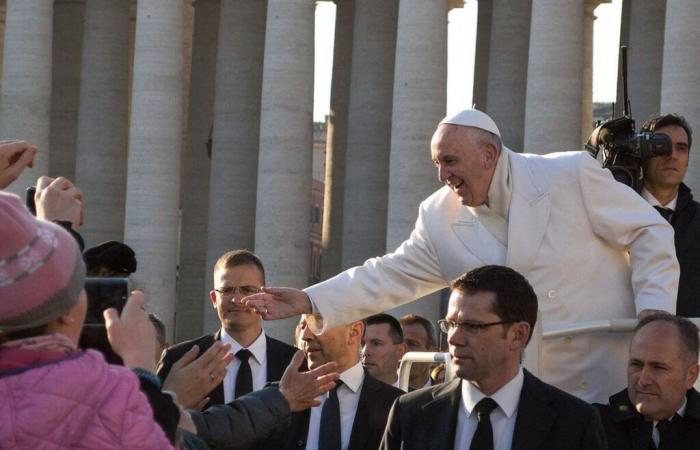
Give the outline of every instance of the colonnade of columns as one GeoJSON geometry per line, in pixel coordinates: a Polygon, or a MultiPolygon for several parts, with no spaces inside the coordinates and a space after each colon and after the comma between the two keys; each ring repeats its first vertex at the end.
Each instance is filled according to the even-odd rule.
{"type": "MultiPolygon", "coordinates": [[[[254,249],[266,266],[268,285],[305,286],[309,278],[309,220],[311,173],[315,1],[311,0],[139,0],[131,22],[129,3],[106,0],[8,0],[0,3],[4,27],[0,111],[0,138],[24,137],[42,148],[34,166],[14,186],[19,192],[40,174],[68,175],[86,192],[88,219],[83,232],[89,246],[108,239],[124,240],[136,250],[140,266],[136,278],[152,299],[152,306],[179,340],[213,330],[218,322],[206,297],[214,261],[228,249],[254,249]],[[184,33],[191,33],[191,66],[183,64],[184,33]],[[195,15],[191,30],[182,25],[192,7],[195,15]],[[130,27],[136,27],[130,64],[130,27]]],[[[448,10],[462,4],[453,0],[336,0],[336,26],[331,103],[328,125],[322,267],[323,278],[397,247],[411,233],[419,202],[439,186],[427,151],[436,124],[446,112],[448,10]]],[[[537,153],[580,149],[592,127],[592,45],[594,10],[601,0],[480,0],[473,101],[496,119],[508,148],[537,153]]],[[[700,130],[699,12],[693,0],[625,0],[621,36],[630,46],[630,91],[637,120],[658,111],[680,111],[700,130]]],[[[437,298],[394,311],[416,311],[435,319],[439,315],[437,298]]],[[[269,323],[269,334],[289,341],[293,322],[269,323]]],[[[700,186],[700,168],[692,157],[688,184],[700,186]]]]}

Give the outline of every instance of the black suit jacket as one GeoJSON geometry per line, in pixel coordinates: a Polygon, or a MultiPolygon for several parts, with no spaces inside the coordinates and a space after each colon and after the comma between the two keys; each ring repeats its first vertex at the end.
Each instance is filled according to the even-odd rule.
{"type": "MultiPolygon", "coordinates": [[[[396,398],[405,392],[399,389],[380,381],[373,377],[365,370],[364,377],[349,443],[348,450],[376,450],[380,444],[390,408],[396,398]]],[[[292,413],[292,424],[282,433],[275,436],[267,442],[264,448],[268,450],[297,450],[306,448],[310,413],[308,409],[302,412],[292,413]]]]}
{"type": "MultiPolygon", "coordinates": [[[[215,341],[220,340],[221,329],[214,334],[202,336],[198,338],[180,343],[169,348],[164,352],[158,367],[157,373],[162,381],[166,378],[174,363],[178,360],[195,345],[199,346],[200,350],[199,354],[200,356],[213,345],[215,341]]],[[[290,362],[297,349],[285,343],[270,337],[266,335],[267,355],[267,382],[279,381],[290,362]]],[[[207,407],[218,404],[223,404],[225,400],[222,382],[208,394],[210,401],[207,407]]]]}
{"type": "MultiPolygon", "coordinates": [[[[512,450],[571,450],[576,449],[587,450],[606,449],[605,439],[599,415],[593,407],[582,401],[541,381],[526,371],[519,402],[512,444],[512,450]]],[[[458,414],[461,402],[461,378],[450,382],[419,390],[400,397],[392,408],[380,449],[453,450],[458,414]]]]}
{"type": "Polygon", "coordinates": [[[687,317],[700,317],[700,301],[697,294],[700,290],[700,215],[698,202],[694,201],[691,191],[685,184],[680,184],[676,208],[670,220],[675,232],[674,236],[676,252],[680,267],[680,274],[677,303],[677,315],[687,317]]]}
{"type": "MultiPolygon", "coordinates": [[[[651,441],[653,423],[645,420],[636,410],[629,399],[627,388],[610,397],[608,405],[595,404],[599,411],[603,422],[610,450],[648,450],[651,441]]],[[[687,392],[686,410],[684,416],[673,420],[671,428],[672,432],[672,441],[663,444],[665,448],[675,450],[687,450],[700,448],[700,393],[692,389],[687,392]]]]}

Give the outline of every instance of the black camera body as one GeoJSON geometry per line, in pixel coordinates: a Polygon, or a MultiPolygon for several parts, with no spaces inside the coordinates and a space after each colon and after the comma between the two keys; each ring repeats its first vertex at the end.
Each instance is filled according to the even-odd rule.
{"type": "Polygon", "coordinates": [[[621,46],[620,50],[622,87],[623,91],[623,116],[600,123],[591,135],[585,147],[594,157],[600,161],[603,167],[609,169],[616,180],[629,186],[640,194],[643,186],[643,164],[650,159],[657,156],[671,155],[672,149],[672,144],[670,139],[667,135],[648,132],[635,133],[635,122],[631,117],[629,96],[627,86],[627,46],[621,46]]]}
{"type": "Polygon", "coordinates": [[[642,166],[649,159],[658,156],[670,155],[672,150],[671,140],[667,135],[648,132],[635,133],[635,121],[627,116],[624,116],[601,123],[592,133],[586,146],[587,150],[596,158],[601,161],[603,167],[609,169],[616,180],[630,186],[637,192],[641,192],[643,184],[642,166]]]}

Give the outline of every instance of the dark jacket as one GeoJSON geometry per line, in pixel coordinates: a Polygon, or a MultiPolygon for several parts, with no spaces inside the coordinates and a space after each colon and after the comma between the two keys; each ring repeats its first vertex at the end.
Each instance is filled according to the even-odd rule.
{"type": "Polygon", "coordinates": [[[700,214],[698,214],[698,202],[693,200],[692,191],[684,184],[680,184],[676,207],[671,218],[671,223],[675,232],[675,247],[680,266],[680,275],[677,306],[677,314],[686,317],[700,317],[700,298],[698,294],[700,290],[700,214]]]}
{"type": "MultiPolygon", "coordinates": [[[[594,408],[581,400],[541,381],[525,370],[525,378],[519,401],[512,445],[512,450],[587,450],[606,449],[605,439],[599,415],[594,408]]],[[[400,397],[393,406],[380,449],[453,450],[458,414],[461,402],[461,378],[456,380],[413,392],[400,397]]]]}
{"type": "Polygon", "coordinates": [[[241,397],[226,405],[215,405],[202,412],[191,411],[192,419],[197,429],[197,436],[204,440],[211,449],[228,450],[257,448],[260,443],[275,433],[281,432],[290,424],[291,414],[288,402],[277,388],[268,387],[241,397]]]}
{"type": "MultiPolygon", "coordinates": [[[[373,377],[365,370],[364,377],[349,443],[348,450],[376,450],[380,444],[391,406],[395,399],[404,392],[399,389],[380,381],[373,377]]],[[[267,450],[302,450],[306,447],[310,413],[310,409],[301,412],[293,413],[291,425],[283,433],[279,433],[267,442],[264,447],[267,450]]]]}
{"type": "MultiPolygon", "coordinates": [[[[200,349],[200,356],[213,345],[215,341],[220,340],[221,329],[214,334],[202,336],[198,338],[180,343],[169,348],[164,353],[158,367],[157,373],[161,380],[165,380],[174,363],[179,359],[196,344],[200,349]]],[[[297,349],[285,343],[270,337],[266,335],[267,353],[267,382],[279,381],[290,362],[297,349]]],[[[223,404],[225,399],[222,382],[213,389],[208,395],[210,402],[207,406],[223,404]]]]}
{"type": "MultiPolygon", "coordinates": [[[[595,404],[600,413],[607,437],[609,450],[648,450],[652,441],[652,431],[653,423],[645,420],[636,410],[629,399],[627,389],[611,396],[607,405],[595,404]]],[[[700,448],[700,395],[695,389],[688,390],[685,414],[682,418],[672,420],[672,440],[664,444],[664,448],[670,450],[688,450],[700,448]]]]}

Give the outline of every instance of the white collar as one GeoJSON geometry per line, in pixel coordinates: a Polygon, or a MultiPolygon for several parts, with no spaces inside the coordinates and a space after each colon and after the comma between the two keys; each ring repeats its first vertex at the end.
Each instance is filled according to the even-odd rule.
{"type": "Polygon", "coordinates": [[[646,187],[643,187],[641,194],[644,199],[652,206],[658,206],[671,209],[675,211],[677,203],[678,194],[669,202],[665,205],[661,205],[659,201],[655,198],[651,192],[646,189],[646,187]]]}
{"type": "MultiPolygon", "coordinates": [[[[524,380],[524,373],[521,365],[516,375],[491,396],[490,396],[498,405],[508,418],[511,418],[517,409],[524,380]]],[[[470,416],[478,402],[486,396],[471,383],[466,380],[462,380],[461,384],[462,388],[462,405],[470,416]]]]}
{"type": "Polygon", "coordinates": [[[355,365],[346,370],[340,374],[340,379],[346,387],[348,387],[352,392],[356,393],[361,388],[364,378],[364,370],[362,365],[359,360],[355,365]]]}
{"type": "MultiPolygon", "coordinates": [[[[247,347],[257,362],[262,365],[266,359],[266,336],[264,330],[260,330],[262,331],[251,345],[247,347]]],[[[221,331],[221,341],[225,344],[231,344],[230,353],[236,354],[240,350],[244,348],[222,328],[221,331]]]]}
{"type": "Polygon", "coordinates": [[[497,215],[503,219],[508,220],[510,202],[512,191],[510,171],[509,150],[503,146],[488,190],[486,203],[475,207],[469,207],[476,216],[492,215],[497,215]]]}

